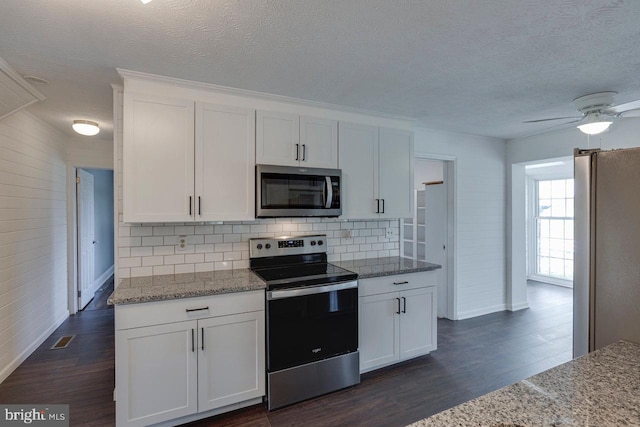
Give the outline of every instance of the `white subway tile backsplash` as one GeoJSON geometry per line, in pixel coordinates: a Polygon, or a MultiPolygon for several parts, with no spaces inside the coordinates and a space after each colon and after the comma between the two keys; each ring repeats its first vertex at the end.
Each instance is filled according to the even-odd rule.
{"type": "Polygon", "coordinates": [[[191,273],[195,272],[195,265],[193,264],[178,264],[174,266],[175,272],[175,274],[178,274],[191,273]]]}
{"type": "Polygon", "coordinates": [[[120,215],[119,232],[119,278],[152,275],[173,274],[244,268],[249,268],[249,239],[260,237],[275,237],[283,235],[303,235],[326,234],[328,259],[332,261],[360,259],[375,257],[394,256],[399,255],[399,222],[395,220],[344,221],[331,218],[276,218],[258,219],[254,221],[228,222],[221,224],[122,224],[120,215]],[[388,240],[384,229],[394,229],[394,236],[388,240]],[[179,249],[179,241],[182,236],[186,241],[186,247],[179,249]]]}
{"type": "Polygon", "coordinates": [[[153,255],[153,247],[148,247],[144,246],[142,247],[136,247],[130,248],[130,256],[135,257],[149,256],[153,255]]]}
{"type": "Polygon", "coordinates": [[[159,275],[163,275],[174,274],[174,266],[172,265],[162,265],[158,266],[154,266],[153,269],[153,274],[154,276],[159,275]]]}
{"type": "Polygon", "coordinates": [[[139,239],[143,239],[140,241],[142,241],[141,245],[144,246],[160,246],[164,244],[164,240],[162,236],[155,236],[153,237],[147,237],[137,238],[139,239]]]}

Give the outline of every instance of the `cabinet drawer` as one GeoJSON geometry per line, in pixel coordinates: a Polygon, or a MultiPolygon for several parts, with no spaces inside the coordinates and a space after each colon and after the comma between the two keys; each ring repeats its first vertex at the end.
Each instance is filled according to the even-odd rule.
{"type": "Polygon", "coordinates": [[[359,296],[364,296],[380,294],[390,292],[397,292],[405,290],[431,286],[436,286],[437,282],[437,271],[426,271],[420,272],[363,279],[359,279],[359,296]]]}
{"type": "Polygon", "coordinates": [[[264,290],[250,291],[180,299],[123,305],[116,305],[115,310],[115,329],[119,330],[191,320],[202,318],[213,317],[263,310],[265,309],[265,299],[264,290]]]}

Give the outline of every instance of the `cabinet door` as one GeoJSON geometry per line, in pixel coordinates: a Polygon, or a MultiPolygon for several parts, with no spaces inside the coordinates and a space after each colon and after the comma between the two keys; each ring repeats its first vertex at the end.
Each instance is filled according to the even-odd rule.
{"type": "Polygon", "coordinates": [[[258,110],[257,115],[256,150],[256,163],[289,166],[298,166],[301,153],[299,145],[299,116],[285,113],[262,111],[258,110]]]}
{"type": "Polygon", "coordinates": [[[116,336],[116,363],[117,425],[144,426],[188,415],[197,412],[197,352],[195,346],[197,321],[186,321],[157,326],[146,327],[117,331],[116,336]]]}
{"type": "Polygon", "coordinates": [[[379,157],[379,197],[383,200],[384,210],[381,206],[381,217],[390,218],[403,218],[412,216],[413,164],[413,134],[408,131],[380,128],[379,157]]]}
{"type": "Polygon", "coordinates": [[[334,120],[323,119],[303,116],[300,119],[300,165],[311,167],[326,168],[338,168],[338,122],[334,120]]]}
{"type": "Polygon", "coordinates": [[[237,220],[254,220],[255,213],[255,110],[201,103],[196,104],[195,167],[195,220],[210,221],[237,220]]]}
{"type": "Polygon", "coordinates": [[[428,287],[400,292],[401,305],[400,326],[400,359],[406,359],[426,354],[436,349],[437,336],[436,335],[436,310],[435,287],[428,287]]]}
{"type": "Polygon", "coordinates": [[[378,128],[374,127],[340,122],[339,127],[339,166],[342,170],[342,185],[341,189],[342,211],[342,218],[364,219],[369,218],[379,218],[376,197],[378,190],[378,128]]]}
{"type": "Polygon", "coordinates": [[[157,97],[127,92],[124,96],[123,182],[123,217],[125,222],[145,222],[188,221],[193,220],[193,212],[194,178],[194,103],[188,100],[157,97]]]}
{"type": "Polygon", "coordinates": [[[359,297],[359,333],[360,367],[361,372],[365,372],[380,366],[390,364],[399,360],[399,314],[396,313],[399,311],[398,292],[363,297],[359,297]]]}
{"type": "Polygon", "coordinates": [[[265,361],[264,310],[248,313],[198,320],[199,333],[198,380],[198,408],[200,412],[221,407],[265,395],[265,361]]]}

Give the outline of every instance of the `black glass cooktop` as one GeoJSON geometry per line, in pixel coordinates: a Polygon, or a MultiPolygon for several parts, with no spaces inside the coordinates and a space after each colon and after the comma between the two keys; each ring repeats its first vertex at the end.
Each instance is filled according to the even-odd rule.
{"type": "Polygon", "coordinates": [[[311,263],[273,267],[252,268],[255,273],[266,281],[268,290],[316,285],[354,280],[357,279],[357,274],[348,270],[338,267],[330,263],[322,262],[318,263],[311,263]]]}

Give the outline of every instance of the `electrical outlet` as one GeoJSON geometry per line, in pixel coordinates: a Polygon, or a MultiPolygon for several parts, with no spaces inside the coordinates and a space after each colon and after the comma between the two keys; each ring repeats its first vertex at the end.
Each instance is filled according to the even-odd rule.
{"type": "Polygon", "coordinates": [[[175,250],[177,252],[183,252],[187,250],[187,244],[186,235],[182,235],[178,237],[178,243],[175,250]]]}
{"type": "Polygon", "coordinates": [[[395,230],[391,228],[386,228],[385,231],[385,235],[387,238],[391,238],[395,236],[395,230]]]}

